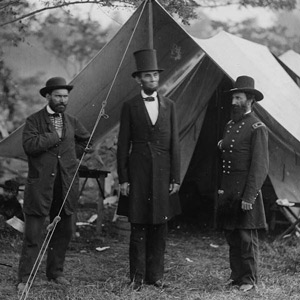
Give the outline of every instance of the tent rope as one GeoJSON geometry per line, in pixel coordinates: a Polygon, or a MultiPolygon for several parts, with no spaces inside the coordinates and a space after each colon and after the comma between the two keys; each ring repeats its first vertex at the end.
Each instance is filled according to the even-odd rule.
{"type": "MultiPolygon", "coordinates": [[[[33,283],[40,265],[44,256],[57,225],[61,218],[60,215],[62,211],[71,189],[75,180],[80,167],[87,151],[85,151],[84,151],[78,164],[75,172],[71,182],[57,216],[54,219],[51,224],[47,225],[47,233],[39,252],[39,253],[29,276],[26,283],[19,300],[26,300],[28,296],[31,287],[33,283]]],[[[147,2],[152,0],[146,0],[143,6],[140,14],[131,35],[124,52],[108,92],[106,98],[103,100],[101,108],[96,121],[94,125],[89,139],[86,146],[85,150],[89,148],[92,138],[99,123],[102,117],[106,120],[109,116],[105,113],[105,108],[107,104],[108,99],[110,95],[126,55],[141,18],[146,6],[147,2]]]]}

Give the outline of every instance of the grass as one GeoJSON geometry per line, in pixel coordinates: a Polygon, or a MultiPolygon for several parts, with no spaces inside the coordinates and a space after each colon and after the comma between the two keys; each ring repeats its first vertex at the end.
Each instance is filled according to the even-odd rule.
{"type": "MultiPolygon", "coordinates": [[[[72,284],[68,289],[46,281],[44,261],[41,267],[27,299],[36,300],[56,300],[60,299],[71,300],[133,300],[137,299],[150,300],[177,300],[230,300],[249,299],[287,300],[300,299],[300,262],[299,257],[300,249],[298,237],[294,237],[284,240],[271,242],[270,237],[266,236],[261,239],[260,281],[256,289],[245,294],[236,289],[227,289],[223,286],[229,276],[228,247],[221,233],[212,231],[206,232],[189,228],[172,229],[168,237],[167,250],[165,256],[165,280],[171,285],[167,289],[161,290],[151,286],[146,286],[139,292],[132,291],[128,284],[128,237],[120,237],[113,231],[114,225],[108,222],[104,227],[104,231],[101,237],[97,237],[92,227],[80,229],[81,236],[73,240],[68,251],[65,266],[65,274],[72,284]],[[110,248],[102,252],[95,251],[96,247],[102,247],[109,246],[110,248]]],[[[21,243],[21,236],[14,231],[3,227],[0,231],[1,243],[0,248],[0,263],[4,263],[10,266],[0,265],[0,299],[7,300],[19,299],[16,290],[16,275],[21,243]]]]}

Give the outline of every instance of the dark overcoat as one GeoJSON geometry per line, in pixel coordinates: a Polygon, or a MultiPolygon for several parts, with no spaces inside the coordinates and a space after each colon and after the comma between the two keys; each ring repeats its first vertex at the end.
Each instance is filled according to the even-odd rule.
{"type": "Polygon", "coordinates": [[[153,126],[143,100],[140,95],[124,103],[121,114],[120,127],[117,156],[119,181],[120,183],[129,182],[130,186],[130,191],[128,207],[128,213],[123,209],[119,209],[118,214],[127,215],[131,223],[150,224],[159,224],[167,222],[175,215],[180,213],[180,207],[178,195],[169,197],[169,187],[170,183],[180,183],[180,156],[178,130],[177,126],[175,106],[173,101],[161,95],[158,95],[159,107],[158,119],[153,126]]]}
{"type": "MultiPolygon", "coordinates": [[[[78,165],[77,156],[82,154],[85,146],[89,138],[90,134],[76,118],[71,116],[66,113],[63,114],[64,124],[62,138],[60,139],[53,125],[45,108],[27,118],[23,132],[23,147],[28,159],[28,175],[24,195],[24,205],[23,209],[26,214],[44,216],[48,215],[52,203],[54,182],[57,172],[60,172],[62,187],[62,197],[64,199],[70,186],[78,165]]],[[[72,214],[76,206],[79,194],[79,180],[77,174],[71,188],[64,207],[67,214],[72,214]]]]}
{"type": "Polygon", "coordinates": [[[221,187],[219,191],[218,214],[219,225],[225,229],[232,229],[236,228],[243,229],[257,229],[266,228],[266,222],[262,196],[261,192],[261,188],[267,176],[269,164],[268,145],[268,132],[266,126],[252,112],[245,115],[243,119],[237,122],[230,121],[226,126],[220,147],[222,151],[222,176],[221,187]],[[252,204],[253,209],[245,212],[241,211],[241,202],[242,200],[252,204]]]}

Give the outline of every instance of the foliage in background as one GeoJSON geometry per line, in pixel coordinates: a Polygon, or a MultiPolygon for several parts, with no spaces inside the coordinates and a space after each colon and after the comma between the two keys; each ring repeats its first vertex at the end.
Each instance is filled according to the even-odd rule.
{"type": "MultiPolygon", "coordinates": [[[[108,40],[113,28],[103,28],[100,23],[94,21],[90,18],[82,19],[73,16],[68,9],[75,5],[79,7],[96,2],[99,7],[108,7],[113,8],[124,6],[133,8],[141,4],[143,0],[105,1],[73,1],[57,0],[37,1],[17,0],[13,1],[3,0],[0,4],[0,59],[4,48],[8,49],[22,43],[27,43],[30,38],[35,37],[38,41],[51,55],[55,56],[60,65],[64,68],[72,79],[104,45],[108,40]],[[40,14],[47,11],[47,14],[40,14]]],[[[3,58],[0,64],[0,107],[2,127],[1,132],[3,138],[23,123],[26,116],[40,108],[44,103],[38,94],[38,89],[45,83],[41,81],[42,74],[31,74],[25,78],[14,76],[3,58]]],[[[263,29],[258,27],[255,20],[250,19],[237,23],[224,23],[207,21],[207,28],[202,26],[199,30],[207,37],[222,29],[259,43],[266,44],[274,54],[281,54],[290,48],[300,53],[299,36],[288,34],[285,26],[276,24],[273,28],[263,29]]],[[[159,0],[165,9],[184,24],[189,24],[192,20],[201,19],[199,8],[227,6],[237,4],[241,7],[266,7],[281,11],[289,11],[295,9],[296,0],[159,0]]],[[[115,155],[114,157],[116,133],[101,142],[97,147],[98,156],[86,159],[87,161],[106,169],[115,171],[115,155]]]]}
{"type": "Polygon", "coordinates": [[[103,29],[100,23],[89,19],[83,20],[64,11],[58,11],[60,12],[48,14],[43,23],[39,24],[38,28],[34,30],[34,33],[42,43],[47,51],[56,57],[57,61],[66,69],[71,79],[78,74],[83,68],[107,42],[109,28],[103,29]]]}
{"type": "MultiPolygon", "coordinates": [[[[289,28],[285,25],[283,25],[279,22],[276,22],[276,24],[271,26],[268,29],[257,26],[257,21],[253,18],[249,18],[237,23],[212,22],[213,28],[217,28],[241,37],[245,39],[249,40],[268,47],[272,53],[278,56],[291,49],[300,54],[300,44],[299,33],[289,32],[289,28]]],[[[299,15],[291,16],[290,14],[290,23],[296,22],[299,15]]]]}
{"type": "MultiPolygon", "coordinates": [[[[115,7],[127,5],[135,7],[141,4],[142,0],[122,0],[116,1],[112,0],[92,1],[73,1],[57,0],[39,1],[38,4],[42,7],[28,6],[25,11],[23,7],[27,5],[27,1],[13,1],[6,0],[1,1],[0,12],[0,27],[12,23],[21,21],[25,19],[34,17],[41,12],[46,10],[50,10],[63,7],[67,7],[73,5],[78,4],[82,5],[95,3],[102,7],[106,6],[115,7]],[[22,9],[20,9],[21,5],[22,9]]],[[[241,7],[269,7],[276,10],[280,9],[291,10],[296,7],[296,0],[157,0],[172,14],[177,14],[184,24],[190,20],[197,17],[197,16],[194,10],[197,7],[216,7],[234,5],[238,5],[241,7]]]]}

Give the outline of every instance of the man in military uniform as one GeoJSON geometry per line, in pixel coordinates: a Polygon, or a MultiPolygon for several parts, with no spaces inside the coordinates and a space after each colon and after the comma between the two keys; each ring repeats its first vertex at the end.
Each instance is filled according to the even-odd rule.
{"type": "Polygon", "coordinates": [[[268,152],[268,131],[264,123],[259,120],[252,110],[252,107],[255,102],[263,99],[263,94],[254,88],[254,79],[248,76],[239,76],[236,81],[233,89],[229,90],[232,101],[232,119],[227,124],[224,131],[223,139],[219,141],[218,146],[222,153],[222,176],[221,187],[219,191],[218,214],[218,224],[225,232],[225,236],[229,246],[229,254],[231,273],[230,280],[230,284],[239,286],[240,290],[245,292],[254,288],[258,278],[258,229],[262,229],[266,228],[266,222],[262,196],[261,193],[261,188],[267,176],[269,163],[268,152]]]}

